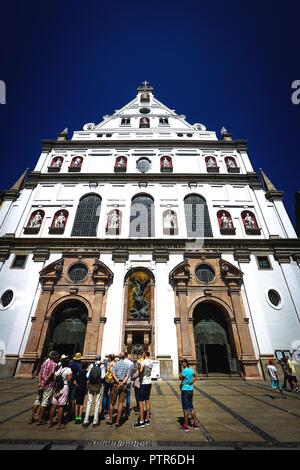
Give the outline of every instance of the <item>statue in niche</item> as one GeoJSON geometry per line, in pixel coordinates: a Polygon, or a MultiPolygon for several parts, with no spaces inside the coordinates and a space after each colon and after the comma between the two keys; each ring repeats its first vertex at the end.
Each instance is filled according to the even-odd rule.
{"type": "Polygon", "coordinates": [[[72,163],[74,167],[80,167],[82,163],[82,159],[80,157],[76,157],[78,158],[73,159],[72,163]]]}
{"type": "Polygon", "coordinates": [[[228,167],[232,168],[236,168],[236,163],[234,159],[233,158],[229,158],[228,160],[227,158],[227,163],[228,167]]]}
{"type": "Polygon", "coordinates": [[[231,229],[232,227],[232,222],[231,218],[227,216],[225,212],[223,212],[221,218],[220,217],[221,223],[221,228],[224,229],[231,229]]]}
{"type": "Polygon", "coordinates": [[[63,160],[62,158],[58,158],[55,162],[54,160],[53,167],[57,167],[58,168],[62,166],[63,160]]]}
{"type": "Polygon", "coordinates": [[[171,210],[170,210],[165,214],[164,219],[164,227],[167,229],[173,229],[177,228],[177,217],[175,212],[171,210]]]}
{"type": "Polygon", "coordinates": [[[64,228],[66,223],[66,218],[63,212],[59,212],[61,213],[56,217],[54,226],[56,227],[54,228],[64,228]]]}
{"type": "Polygon", "coordinates": [[[147,290],[148,292],[148,287],[150,283],[150,278],[143,281],[137,278],[138,277],[134,277],[130,280],[129,284],[133,289],[132,297],[133,299],[132,306],[130,310],[130,315],[131,319],[148,319],[150,315],[149,309],[150,307],[150,302],[146,300],[147,290]]]}
{"type": "Polygon", "coordinates": [[[108,215],[108,221],[107,228],[110,229],[115,229],[115,230],[119,229],[120,223],[120,216],[118,211],[116,210],[115,210],[108,215]]]}
{"type": "Polygon", "coordinates": [[[248,229],[252,229],[256,228],[256,223],[254,219],[250,214],[251,213],[247,212],[245,218],[244,217],[245,224],[245,228],[248,229]]]}
{"type": "Polygon", "coordinates": [[[207,161],[207,167],[212,168],[216,167],[216,162],[214,158],[212,157],[210,157],[207,161]]]}
{"type": "Polygon", "coordinates": [[[122,156],[121,158],[117,160],[116,165],[116,166],[120,167],[124,167],[126,165],[126,161],[122,156]]]}
{"type": "Polygon", "coordinates": [[[40,228],[43,218],[40,212],[38,211],[31,220],[30,223],[30,227],[33,228],[40,228]]]}
{"type": "Polygon", "coordinates": [[[163,157],[165,158],[162,160],[162,166],[165,167],[171,167],[171,162],[167,157],[163,157]]]}

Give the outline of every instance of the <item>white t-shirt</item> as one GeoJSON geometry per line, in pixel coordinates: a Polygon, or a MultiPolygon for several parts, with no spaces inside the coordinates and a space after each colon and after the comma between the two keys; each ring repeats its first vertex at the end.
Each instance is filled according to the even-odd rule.
{"type": "Polygon", "coordinates": [[[134,364],[130,359],[126,358],[125,357],[124,362],[127,365],[128,369],[128,377],[127,384],[131,384],[132,375],[134,367],[134,364]]]}
{"type": "Polygon", "coordinates": [[[63,379],[65,387],[68,383],[67,377],[70,375],[72,375],[72,370],[68,367],[63,367],[61,366],[59,370],[56,372],[55,373],[55,377],[59,376],[61,375],[63,379]]]}
{"type": "Polygon", "coordinates": [[[275,366],[273,365],[268,365],[267,368],[268,373],[271,379],[273,380],[277,380],[277,375],[276,377],[277,370],[275,366]]]}
{"type": "Polygon", "coordinates": [[[143,363],[144,368],[143,371],[143,379],[142,384],[145,385],[149,385],[152,383],[151,376],[153,365],[153,361],[149,359],[145,359],[143,363]]]}

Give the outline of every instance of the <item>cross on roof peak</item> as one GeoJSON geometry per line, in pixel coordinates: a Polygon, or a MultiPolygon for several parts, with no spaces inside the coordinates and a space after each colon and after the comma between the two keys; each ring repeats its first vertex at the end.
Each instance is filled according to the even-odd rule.
{"type": "Polygon", "coordinates": [[[137,89],[138,92],[153,92],[154,89],[146,79],[137,89]]]}

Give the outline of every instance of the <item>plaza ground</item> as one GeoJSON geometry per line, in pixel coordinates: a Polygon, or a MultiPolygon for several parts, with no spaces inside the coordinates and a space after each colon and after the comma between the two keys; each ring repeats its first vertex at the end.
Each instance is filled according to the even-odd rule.
{"type": "Polygon", "coordinates": [[[113,449],[117,448],[130,449],[203,449],[226,448],[230,449],[257,448],[285,448],[300,449],[300,395],[292,392],[285,392],[286,400],[282,400],[278,394],[272,399],[272,392],[267,382],[246,382],[236,378],[201,379],[195,384],[194,404],[201,424],[200,430],[191,430],[188,434],[180,431],[180,419],[182,415],[178,381],[154,381],[152,393],[152,425],[138,430],[133,427],[136,417],[133,411],[129,419],[118,429],[108,427],[103,420],[98,428],[86,428],[69,422],[64,430],[57,431],[55,427],[50,430],[45,426],[28,425],[30,411],[36,395],[36,381],[14,380],[0,381],[0,450],[8,448],[21,449],[58,449],[113,449]]]}

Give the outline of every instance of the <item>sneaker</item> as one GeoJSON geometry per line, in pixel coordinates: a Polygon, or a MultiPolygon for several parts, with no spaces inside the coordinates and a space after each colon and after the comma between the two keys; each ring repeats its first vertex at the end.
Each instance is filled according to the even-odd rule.
{"type": "Polygon", "coordinates": [[[146,419],[144,422],[146,426],[152,425],[151,424],[150,420],[146,419]]]}
{"type": "Polygon", "coordinates": [[[142,422],[138,421],[134,426],[136,428],[142,428],[146,426],[145,422],[142,422]]]}
{"type": "Polygon", "coordinates": [[[92,423],[94,424],[92,425],[94,428],[99,426],[99,423],[98,422],[94,422],[96,423],[92,423]]]}
{"type": "Polygon", "coordinates": [[[193,427],[194,430],[199,430],[200,428],[199,424],[195,424],[194,422],[193,427]]]}
{"type": "Polygon", "coordinates": [[[109,421],[105,424],[107,424],[107,426],[112,427],[113,426],[113,422],[109,421]]]}
{"type": "Polygon", "coordinates": [[[188,425],[185,424],[181,426],[180,430],[184,432],[189,432],[190,431],[188,425]]]}
{"type": "Polygon", "coordinates": [[[82,425],[83,428],[87,428],[89,425],[90,424],[86,422],[85,421],[82,425]]]}
{"type": "Polygon", "coordinates": [[[115,426],[116,428],[120,428],[122,426],[118,423],[116,423],[115,426]]]}

